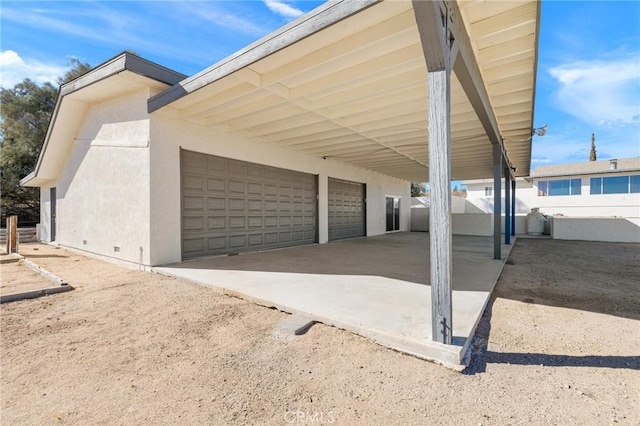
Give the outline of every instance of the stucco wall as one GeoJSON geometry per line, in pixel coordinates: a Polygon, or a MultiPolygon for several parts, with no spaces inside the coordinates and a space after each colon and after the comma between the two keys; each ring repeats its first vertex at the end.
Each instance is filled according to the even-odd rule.
{"type": "Polygon", "coordinates": [[[85,119],[76,136],[60,176],[48,185],[41,188],[41,214],[42,236],[44,240],[50,240],[50,187],[57,187],[57,203],[56,240],[59,244],[127,262],[138,263],[142,252],[142,262],[148,265],[150,260],[149,245],[149,123],[147,109],[148,89],[143,89],[127,95],[92,105],[87,112],[85,119]]]}
{"type": "Polygon", "coordinates": [[[429,213],[430,209],[425,206],[415,206],[415,205],[411,207],[411,231],[420,232],[427,232],[429,229],[429,213]]]}
{"type": "MultiPolygon", "coordinates": [[[[467,196],[466,200],[465,213],[493,213],[493,208],[494,200],[493,195],[489,196],[485,196],[485,186],[493,187],[493,179],[486,179],[482,181],[474,183],[467,183],[467,196]]],[[[516,214],[525,214],[530,212],[532,205],[535,193],[532,189],[532,183],[519,180],[516,183],[516,214]]],[[[501,195],[503,200],[501,208],[503,215],[505,211],[504,192],[504,181],[503,179],[501,195]]]]}
{"type": "Polygon", "coordinates": [[[51,217],[50,194],[50,188],[56,185],[52,184],[53,185],[42,186],[40,189],[40,221],[38,229],[38,239],[42,241],[51,242],[50,225],[51,217]]]}
{"type": "Polygon", "coordinates": [[[385,196],[401,196],[401,231],[409,231],[411,219],[410,206],[410,183],[335,161],[313,157],[257,140],[252,140],[182,120],[160,110],[151,115],[151,225],[151,261],[153,265],[181,261],[180,220],[180,148],[245,161],[314,174],[319,176],[319,243],[326,243],[328,239],[328,177],[367,183],[367,236],[385,234],[385,196]]]}
{"type": "Polygon", "coordinates": [[[452,233],[456,235],[493,236],[493,215],[487,214],[452,214],[452,233]]]}
{"type": "Polygon", "coordinates": [[[618,218],[576,218],[554,217],[552,235],[554,239],[615,242],[640,243],[640,219],[618,218]]]}

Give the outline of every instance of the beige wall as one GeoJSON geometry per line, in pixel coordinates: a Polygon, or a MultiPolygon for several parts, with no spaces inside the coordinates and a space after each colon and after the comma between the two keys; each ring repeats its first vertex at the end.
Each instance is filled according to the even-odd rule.
{"type": "Polygon", "coordinates": [[[149,244],[149,123],[147,109],[148,89],[143,89],[130,94],[102,102],[91,106],[66,158],[65,165],[59,177],[41,189],[41,216],[42,238],[50,241],[50,187],[57,187],[57,203],[56,240],[59,244],[118,260],[136,264],[140,262],[142,249],[142,262],[148,265],[150,261],[149,244]]]}

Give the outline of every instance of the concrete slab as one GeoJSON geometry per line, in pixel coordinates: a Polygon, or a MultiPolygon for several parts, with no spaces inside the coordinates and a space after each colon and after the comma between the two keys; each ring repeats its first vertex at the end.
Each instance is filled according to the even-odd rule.
{"type": "Polygon", "coordinates": [[[316,322],[308,318],[298,315],[291,315],[276,324],[276,328],[281,331],[287,334],[296,335],[300,335],[304,333],[316,322]]]}
{"type": "Polygon", "coordinates": [[[431,340],[431,308],[429,278],[429,233],[396,233],[380,236],[347,240],[320,245],[313,245],[234,256],[205,258],[162,267],[154,267],[154,271],[211,286],[233,295],[287,312],[300,315],[368,337],[383,345],[458,369],[463,369],[463,357],[512,246],[503,246],[503,260],[493,260],[492,237],[453,236],[453,327],[454,341],[452,345],[442,345],[431,340]]]}
{"type": "Polygon", "coordinates": [[[54,287],[49,287],[41,289],[24,292],[5,295],[0,295],[0,304],[2,304],[21,300],[38,298],[39,297],[61,293],[70,291],[75,289],[72,286],[66,284],[54,287]]]}

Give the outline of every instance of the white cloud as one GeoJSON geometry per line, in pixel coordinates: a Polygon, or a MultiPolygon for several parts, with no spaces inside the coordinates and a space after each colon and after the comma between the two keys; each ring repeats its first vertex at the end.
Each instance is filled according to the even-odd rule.
{"type": "Polygon", "coordinates": [[[640,59],[637,55],[612,61],[582,61],[550,68],[549,73],[560,84],[554,95],[558,108],[590,124],[635,125],[640,125],[640,59]]]}
{"type": "Polygon", "coordinates": [[[303,14],[304,12],[288,4],[283,0],[264,0],[265,5],[274,13],[287,18],[295,18],[303,14]]]}
{"type": "Polygon", "coordinates": [[[0,87],[9,88],[22,81],[27,78],[41,84],[47,82],[51,82],[55,84],[57,78],[61,76],[65,73],[65,67],[52,64],[46,64],[32,60],[26,60],[19,56],[17,52],[10,50],[0,51],[0,87]]]}
{"type": "Polygon", "coordinates": [[[177,6],[190,15],[186,17],[194,24],[192,15],[195,15],[204,20],[217,26],[232,29],[241,33],[251,35],[263,35],[269,31],[255,23],[250,19],[247,19],[224,8],[221,8],[220,5],[201,2],[180,2],[177,6]]]}

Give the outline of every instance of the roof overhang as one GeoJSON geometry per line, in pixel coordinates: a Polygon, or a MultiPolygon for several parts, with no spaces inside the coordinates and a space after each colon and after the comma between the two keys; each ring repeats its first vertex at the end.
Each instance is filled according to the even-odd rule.
{"type": "Polygon", "coordinates": [[[546,174],[534,174],[530,176],[530,179],[536,179],[559,178],[563,177],[584,176],[596,176],[618,174],[632,173],[636,173],[640,172],[640,169],[636,168],[620,168],[616,169],[593,171],[583,171],[550,173],[546,174]]]}
{"type": "Polygon", "coordinates": [[[20,185],[37,187],[57,178],[78,130],[90,105],[134,91],[144,87],[154,87],[161,90],[177,83],[186,77],[182,74],[178,73],[129,53],[124,52],[74,80],[65,84],[60,87],[56,104],[48,127],[43,146],[34,171],[20,181],[20,185]]]}
{"type": "MultiPolygon", "coordinates": [[[[233,55],[151,98],[148,104],[150,112],[162,110],[189,121],[315,156],[329,158],[407,180],[424,181],[428,178],[427,98],[427,69],[421,36],[424,31],[417,22],[415,9],[421,1],[345,1],[327,3],[233,55]]],[[[471,179],[493,176],[493,143],[500,143],[518,177],[529,175],[540,8],[540,3],[534,0],[445,2],[453,16],[463,60],[455,66],[451,78],[451,128],[452,178],[471,179]]]]}

